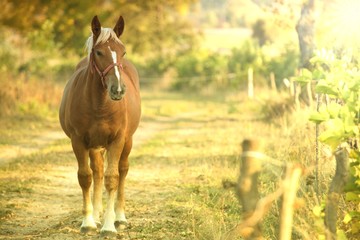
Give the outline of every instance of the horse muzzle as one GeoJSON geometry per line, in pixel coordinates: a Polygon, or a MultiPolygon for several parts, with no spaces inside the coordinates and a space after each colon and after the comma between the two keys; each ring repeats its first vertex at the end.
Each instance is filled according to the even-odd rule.
{"type": "Polygon", "coordinates": [[[120,92],[119,90],[116,86],[112,86],[110,89],[109,94],[110,98],[115,101],[121,100],[124,96],[126,92],[126,87],[127,86],[123,85],[122,84],[120,92]]]}

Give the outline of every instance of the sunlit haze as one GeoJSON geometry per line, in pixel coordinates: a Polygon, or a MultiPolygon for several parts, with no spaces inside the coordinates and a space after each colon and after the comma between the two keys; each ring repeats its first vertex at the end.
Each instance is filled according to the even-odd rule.
{"type": "Polygon", "coordinates": [[[359,12],[360,8],[360,0],[345,0],[343,1],[338,1],[331,10],[333,13],[328,20],[333,28],[332,34],[334,35],[335,40],[336,44],[345,47],[355,48],[360,46],[360,16],[359,12]]]}

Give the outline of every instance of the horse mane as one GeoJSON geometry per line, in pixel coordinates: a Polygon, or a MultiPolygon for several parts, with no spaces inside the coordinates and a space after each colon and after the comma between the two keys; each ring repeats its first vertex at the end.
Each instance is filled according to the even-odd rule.
{"type": "Polygon", "coordinates": [[[105,28],[101,27],[101,32],[96,41],[95,45],[93,43],[93,34],[88,38],[85,44],[85,48],[87,52],[88,58],[89,59],[90,59],[90,55],[93,47],[99,44],[103,43],[110,39],[114,40],[117,42],[122,44],[121,40],[117,37],[116,33],[110,28],[105,28]]]}

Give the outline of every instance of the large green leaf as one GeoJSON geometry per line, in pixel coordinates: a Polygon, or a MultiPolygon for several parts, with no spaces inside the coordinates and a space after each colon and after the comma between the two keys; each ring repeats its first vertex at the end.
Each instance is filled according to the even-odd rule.
{"type": "Polygon", "coordinates": [[[339,96],[339,92],[338,91],[335,87],[327,85],[327,84],[322,81],[321,81],[316,85],[315,90],[317,93],[321,93],[331,95],[335,97],[337,97],[339,96]]]}
{"type": "Polygon", "coordinates": [[[322,111],[324,112],[315,112],[310,115],[309,120],[314,122],[318,124],[323,122],[329,120],[330,116],[328,112],[322,111]]]}
{"type": "Polygon", "coordinates": [[[347,192],[345,198],[347,201],[359,201],[360,199],[360,197],[358,193],[352,192],[347,192]]]}

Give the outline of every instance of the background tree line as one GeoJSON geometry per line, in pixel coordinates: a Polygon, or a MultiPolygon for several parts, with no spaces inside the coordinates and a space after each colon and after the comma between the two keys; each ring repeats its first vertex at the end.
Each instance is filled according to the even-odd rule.
{"type": "Polygon", "coordinates": [[[230,87],[244,83],[248,67],[253,67],[258,84],[268,84],[270,74],[274,73],[278,85],[282,86],[282,79],[293,77],[305,53],[300,52],[299,42],[306,31],[296,32],[297,29],[309,29],[313,37],[305,36],[312,41],[303,46],[310,46],[310,54],[315,45],[315,37],[321,42],[322,36],[327,42],[326,34],[315,36],[314,24],[325,26],[320,22],[303,21],[303,28],[299,24],[302,13],[309,13],[307,17],[315,17],[315,11],[301,11],[307,6],[315,6],[321,13],[339,0],[323,1],[306,1],[298,0],[289,2],[277,0],[262,1],[252,0],[228,0],[224,1],[202,0],[185,0],[180,2],[175,0],[159,0],[155,1],[135,0],[130,1],[126,0],[109,1],[105,0],[64,2],[60,1],[28,0],[5,0],[0,3],[2,11],[0,18],[0,36],[3,40],[0,44],[0,71],[13,77],[67,80],[79,58],[84,56],[84,42],[90,34],[90,20],[96,14],[100,16],[103,26],[112,26],[120,13],[126,19],[125,33],[122,38],[127,47],[128,57],[136,64],[143,79],[167,77],[171,79],[171,86],[177,89],[190,87],[200,88],[205,85],[220,84],[230,87]],[[229,44],[221,39],[213,38],[209,48],[203,46],[210,38],[205,30],[210,28],[223,29],[233,29],[234,33],[246,28],[251,33],[238,39],[238,35],[228,35],[223,37],[234,38],[233,44],[229,44]]]}

